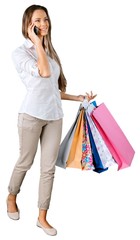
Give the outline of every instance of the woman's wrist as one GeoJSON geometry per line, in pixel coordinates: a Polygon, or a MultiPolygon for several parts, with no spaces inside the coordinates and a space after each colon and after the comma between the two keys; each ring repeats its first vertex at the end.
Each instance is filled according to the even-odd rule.
{"type": "Polygon", "coordinates": [[[85,98],[85,96],[83,95],[78,95],[77,97],[77,101],[83,102],[85,98]]]}

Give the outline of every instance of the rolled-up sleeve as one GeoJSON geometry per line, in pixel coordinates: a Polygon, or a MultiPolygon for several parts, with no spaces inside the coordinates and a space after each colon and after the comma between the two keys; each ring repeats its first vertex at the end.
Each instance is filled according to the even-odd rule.
{"type": "Polygon", "coordinates": [[[30,53],[26,51],[26,49],[19,48],[14,51],[13,51],[12,55],[12,59],[16,68],[17,72],[19,73],[23,72],[23,71],[28,73],[35,77],[41,76],[39,75],[39,71],[37,65],[37,61],[30,53]]]}

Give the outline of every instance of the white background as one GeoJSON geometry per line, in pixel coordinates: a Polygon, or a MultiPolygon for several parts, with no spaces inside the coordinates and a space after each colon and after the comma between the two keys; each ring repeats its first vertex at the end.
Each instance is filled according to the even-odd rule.
{"type": "MultiPolygon", "coordinates": [[[[8,193],[7,188],[10,176],[18,156],[17,112],[25,93],[25,89],[18,76],[11,60],[11,51],[24,42],[21,32],[21,21],[24,10],[31,4],[38,3],[47,7],[52,21],[52,38],[53,44],[61,60],[68,83],[67,92],[73,94],[83,94],[87,91],[93,90],[93,92],[98,94],[96,99],[97,103],[105,102],[132,145],[136,152],[131,167],[120,171],[113,168],[101,174],[98,174],[91,171],[83,171],[75,169],[63,169],[57,168],[56,173],[50,209],[48,213],[48,221],[58,229],[58,234],[54,239],[65,240],[75,239],[102,240],[131,239],[140,240],[139,222],[140,210],[140,164],[139,137],[140,133],[139,102],[139,89],[138,85],[140,77],[140,11],[139,0],[76,0],[66,1],[62,0],[30,1],[32,0],[20,1],[15,0],[9,1],[5,0],[2,4],[0,18],[1,31],[0,36],[0,67],[1,71],[0,104],[0,110],[1,114],[0,123],[0,160],[1,164],[0,171],[0,239],[50,239],[44,232],[36,227],[36,221],[38,213],[37,205],[37,201],[39,174],[39,159],[40,161],[39,148],[33,166],[26,176],[20,193],[18,197],[18,203],[21,213],[21,219],[18,221],[13,221],[8,218],[6,212],[6,198],[8,193]]],[[[74,120],[79,106],[78,102],[68,102],[63,102],[64,115],[63,132],[63,138],[74,120]]]]}

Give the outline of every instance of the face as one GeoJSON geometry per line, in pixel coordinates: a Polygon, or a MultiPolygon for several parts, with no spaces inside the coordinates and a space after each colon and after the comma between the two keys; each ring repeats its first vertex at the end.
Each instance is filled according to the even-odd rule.
{"type": "Polygon", "coordinates": [[[46,11],[40,10],[35,10],[32,16],[31,22],[34,23],[35,26],[39,28],[39,35],[42,36],[46,36],[48,32],[49,26],[48,17],[45,12],[46,11]]]}

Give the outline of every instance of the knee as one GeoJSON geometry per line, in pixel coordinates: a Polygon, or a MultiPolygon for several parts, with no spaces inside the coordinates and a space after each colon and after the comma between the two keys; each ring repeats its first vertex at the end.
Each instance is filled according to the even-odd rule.
{"type": "Polygon", "coordinates": [[[31,167],[33,163],[33,161],[29,163],[23,162],[17,163],[15,168],[16,168],[17,171],[21,171],[25,172],[29,170],[31,167]]]}

